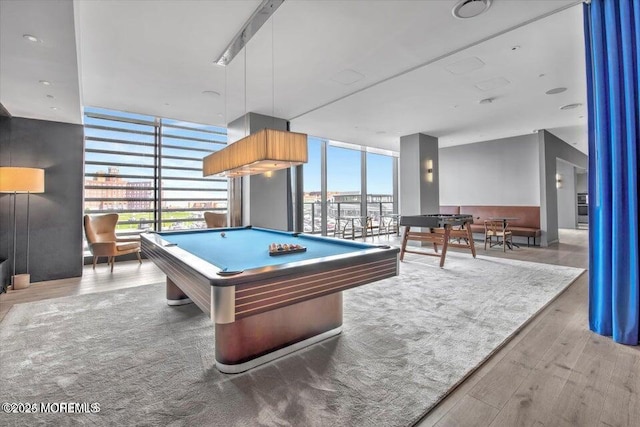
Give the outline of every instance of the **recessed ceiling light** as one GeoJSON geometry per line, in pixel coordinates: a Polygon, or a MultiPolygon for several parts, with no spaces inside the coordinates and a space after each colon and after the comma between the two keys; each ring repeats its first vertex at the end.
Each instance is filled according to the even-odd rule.
{"type": "Polygon", "coordinates": [[[491,104],[496,99],[494,98],[486,98],[479,101],[479,104],[491,104]]]}
{"type": "Polygon", "coordinates": [[[54,110],[58,110],[58,107],[53,106],[55,107],[50,107],[50,109],[54,110]]]}
{"type": "Polygon", "coordinates": [[[463,0],[454,6],[452,12],[453,16],[460,19],[466,19],[475,17],[487,11],[491,5],[492,0],[463,0]]]}
{"type": "Polygon", "coordinates": [[[220,94],[220,93],[216,91],[210,90],[204,90],[206,91],[202,91],[202,94],[216,97],[221,95],[220,94]]]}
{"type": "Polygon", "coordinates": [[[579,103],[573,103],[575,104],[570,104],[562,106],[560,109],[563,110],[568,110],[577,108],[581,106],[583,104],[579,103]]]}
{"type": "Polygon", "coordinates": [[[545,92],[548,95],[553,95],[561,93],[566,91],[568,89],[564,87],[558,87],[549,90],[545,92]]]}
{"type": "Polygon", "coordinates": [[[47,86],[51,85],[51,82],[44,80],[40,80],[39,83],[43,85],[47,86]]]}
{"type": "Polygon", "coordinates": [[[581,119],[585,117],[582,115],[578,117],[581,119]]]}
{"type": "Polygon", "coordinates": [[[219,117],[223,117],[223,114],[222,113],[218,113],[217,116],[219,117]]]}
{"type": "Polygon", "coordinates": [[[46,97],[52,99],[54,98],[54,96],[49,94],[47,94],[46,97]]]}
{"type": "Polygon", "coordinates": [[[164,103],[164,106],[170,106],[170,103],[164,103]]]}
{"type": "Polygon", "coordinates": [[[542,73],[537,76],[540,78],[544,77],[547,75],[543,73],[542,73]]]}
{"type": "Polygon", "coordinates": [[[24,33],[23,38],[31,42],[38,42],[40,41],[37,37],[30,34],[25,34],[24,33]]]}
{"type": "Polygon", "coordinates": [[[516,46],[512,46],[511,49],[512,51],[516,51],[520,49],[522,47],[518,45],[514,45],[516,46]]]}

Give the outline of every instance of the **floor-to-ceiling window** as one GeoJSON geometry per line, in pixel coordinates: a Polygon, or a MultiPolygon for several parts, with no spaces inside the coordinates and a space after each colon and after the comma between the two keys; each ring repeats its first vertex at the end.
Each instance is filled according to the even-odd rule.
{"type": "Polygon", "coordinates": [[[389,222],[392,218],[390,215],[394,213],[394,162],[397,161],[395,157],[376,153],[366,152],[366,166],[367,214],[376,228],[385,225],[385,221],[389,222]]]}
{"type": "Polygon", "coordinates": [[[226,146],[226,129],[217,127],[97,108],[85,108],[85,212],[91,214],[114,212],[119,214],[118,231],[135,233],[148,229],[158,230],[200,228],[204,227],[203,211],[227,211],[227,179],[202,176],[202,157],[226,146]]]}
{"type": "Polygon", "coordinates": [[[201,228],[205,226],[203,216],[204,211],[227,212],[227,178],[202,177],[202,159],[210,153],[226,146],[226,130],[210,126],[181,122],[175,120],[161,119],[160,124],[161,137],[160,142],[161,153],[160,160],[160,190],[159,199],[161,203],[160,217],[161,229],[201,228]]]}
{"type": "Polygon", "coordinates": [[[351,229],[362,227],[361,218],[361,151],[353,149],[336,146],[330,144],[327,149],[327,234],[335,233],[336,227],[342,227],[343,231],[347,229],[350,234],[356,231],[351,229]]]}
{"type": "Polygon", "coordinates": [[[397,154],[389,151],[372,149],[351,144],[336,142],[309,136],[309,162],[303,166],[304,188],[304,231],[344,237],[361,237],[368,219],[375,232],[386,216],[397,213],[397,154]],[[326,222],[323,215],[326,211],[326,222]]]}

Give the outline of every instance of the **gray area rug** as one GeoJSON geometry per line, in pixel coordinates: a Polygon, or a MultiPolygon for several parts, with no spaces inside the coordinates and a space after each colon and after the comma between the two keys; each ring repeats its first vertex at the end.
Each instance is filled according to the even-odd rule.
{"type": "Polygon", "coordinates": [[[230,375],[220,374],[214,366],[213,324],[194,306],[170,307],[165,304],[163,283],[124,290],[56,299],[14,306],[0,325],[0,402],[99,402],[101,411],[96,414],[0,414],[0,425],[33,425],[38,423],[55,425],[284,426],[404,426],[413,424],[531,317],[581,274],[581,269],[484,257],[474,260],[467,254],[449,253],[444,270],[437,267],[437,258],[413,256],[401,265],[401,276],[345,292],[343,334],[244,374],[230,375]]]}

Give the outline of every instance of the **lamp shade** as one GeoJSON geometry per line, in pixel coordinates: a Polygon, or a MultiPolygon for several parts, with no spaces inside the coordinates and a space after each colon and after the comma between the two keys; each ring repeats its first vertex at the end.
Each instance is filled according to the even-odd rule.
{"type": "Polygon", "coordinates": [[[0,193],[44,193],[44,169],[21,167],[0,167],[0,193]]]}
{"type": "Polygon", "coordinates": [[[227,146],[223,149],[209,155],[203,159],[203,176],[218,175],[234,177],[264,173],[270,171],[282,169],[306,163],[308,158],[307,147],[307,134],[269,129],[264,129],[227,146]]]}

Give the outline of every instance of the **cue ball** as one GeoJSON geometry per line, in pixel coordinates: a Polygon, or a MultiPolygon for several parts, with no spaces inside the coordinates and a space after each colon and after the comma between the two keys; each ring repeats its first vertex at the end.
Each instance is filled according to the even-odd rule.
{"type": "Polygon", "coordinates": [[[222,232],[220,233],[221,237],[225,238],[226,237],[226,233],[224,232],[222,232]]]}

